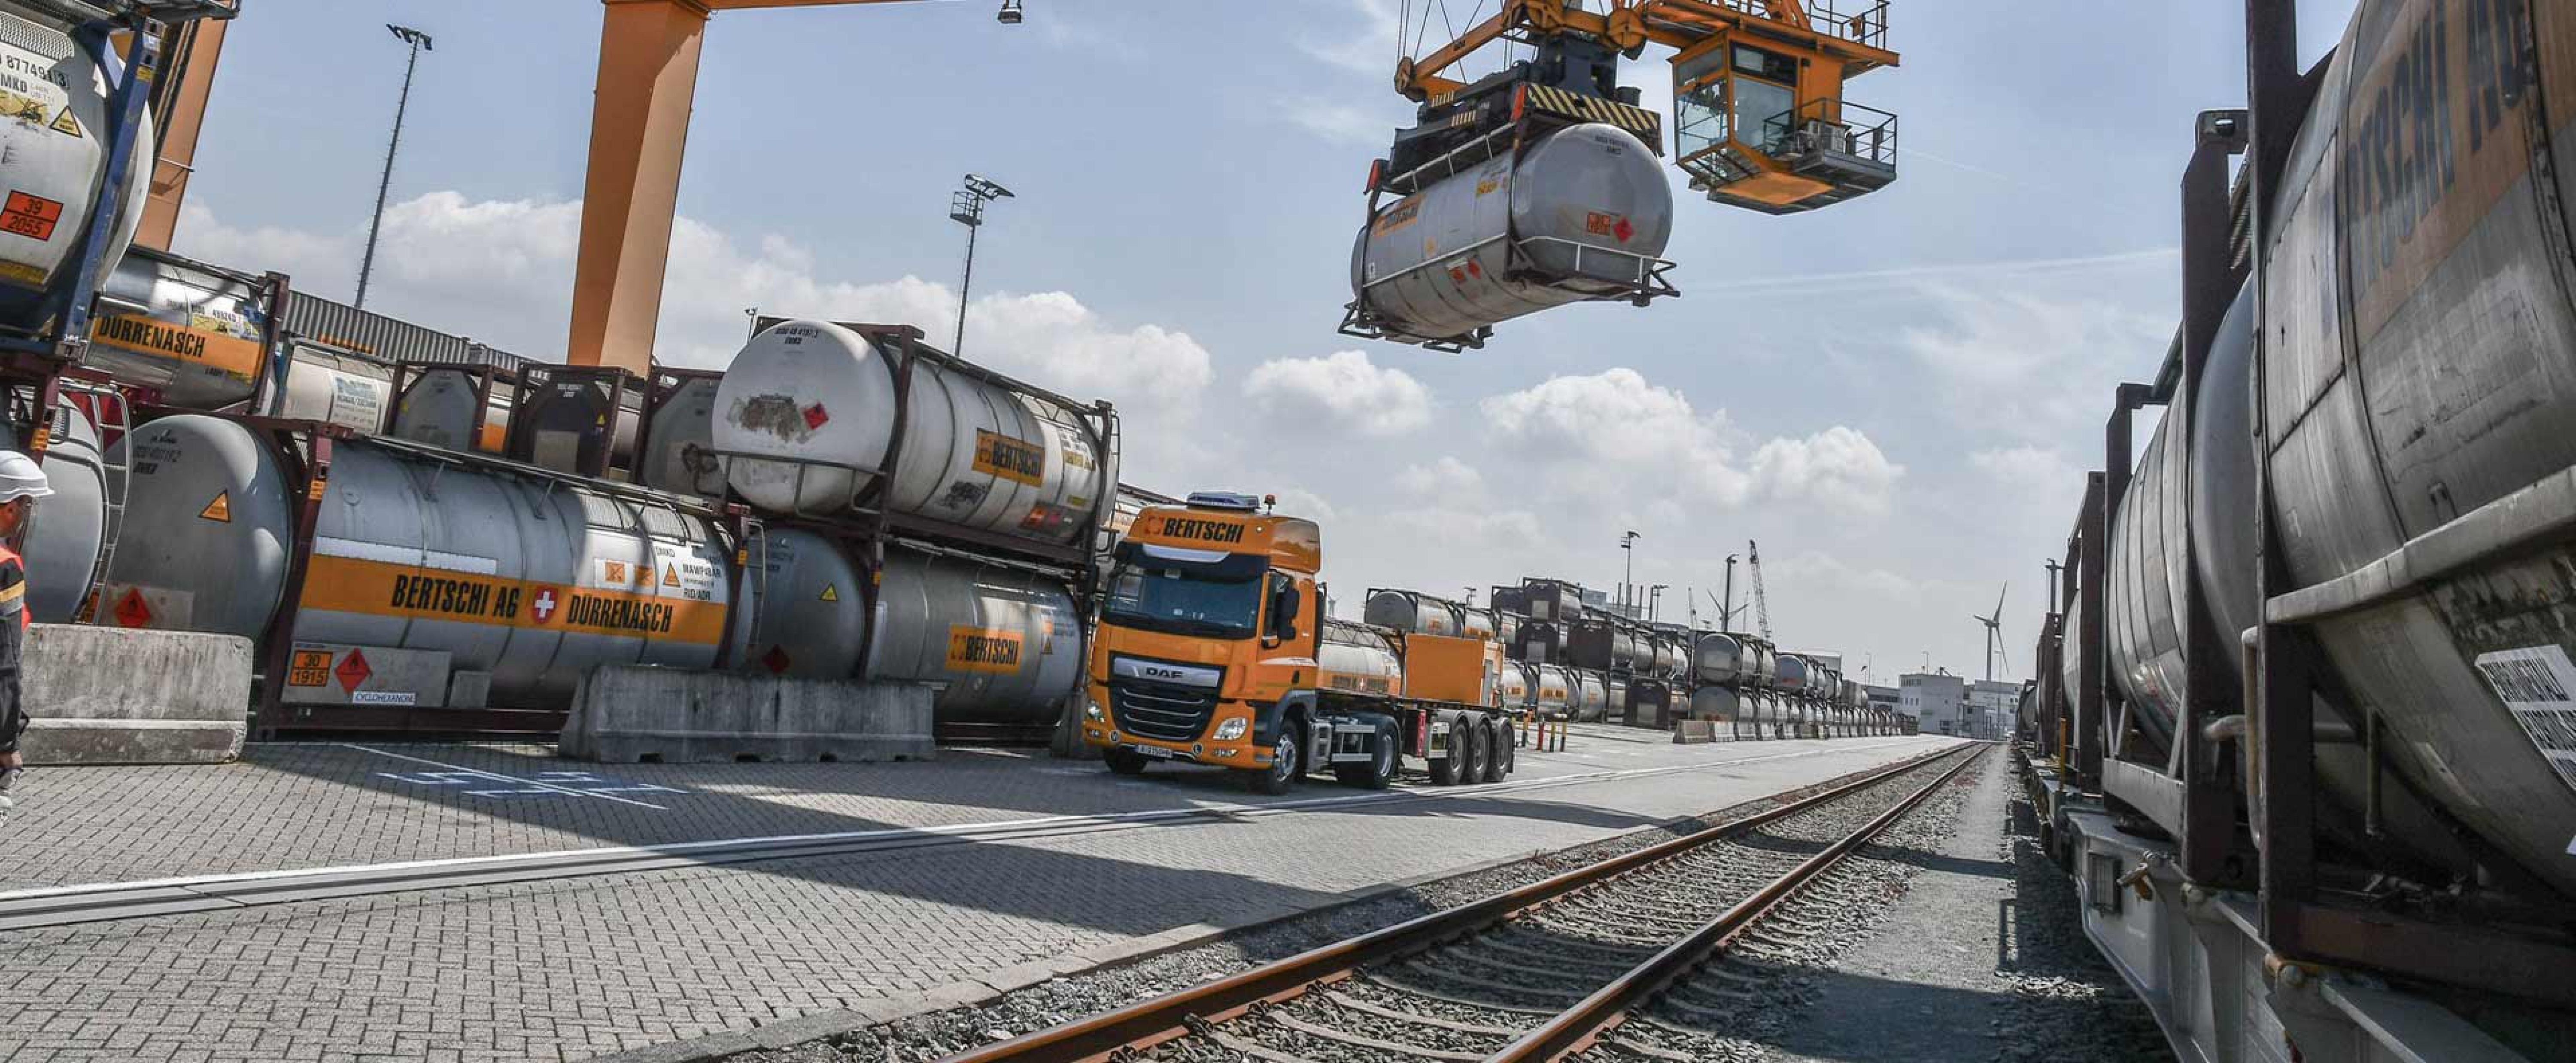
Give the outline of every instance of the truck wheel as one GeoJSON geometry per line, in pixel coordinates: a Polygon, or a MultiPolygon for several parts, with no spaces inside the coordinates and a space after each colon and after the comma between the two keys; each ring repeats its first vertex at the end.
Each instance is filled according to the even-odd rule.
{"type": "Polygon", "coordinates": [[[1458,779],[1461,785],[1471,785],[1482,781],[1487,759],[1486,754],[1488,746],[1485,733],[1479,724],[1472,718],[1461,715],[1453,725],[1451,735],[1465,734],[1465,757],[1458,769],[1458,779]]]}
{"type": "Polygon", "coordinates": [[[1463,729],[1453,725],[1446,736],[1444,748],[1445,757],[1429,760],[1432,785],[1445,787],[1457,784],[1460,780],[1460,768],[1465,759],[1463,729]]]}
{"type": "Polygon", "coordinates": [[[1273,749],[1273,763],[1268,767],[1245,770],[1246,780],[1252,792],[1265,795],[1283,794],[1304,775],[1304,726],[1297,721],[1286,721],[1273,749]]]}
{"type": "Polygon", "coordinates": [[[1516,753],[1520,734],[1513,721],[1507,719],[1501,723],[1503,775],[1507,776],[1516,770],[1516,753]]]}
{"type": "Polygon", "coordinates": [[[1375,722],[1372,742],[1373,759],[1368,764],[1336,764],[1333,769],[1337,780],[1342,784],[1375,790],[1388,788],[1396,775],[1401,756],[1396,728],[1391,721],[1382,720],[1375,722]]]}
{"type": "Polygon", "coordinates": [[[1104,751],[1103,758],[1105,764],[1111,772],[1121,775],[1134,776],[1143,774],[1150,763],[1150,759],[1125,747],[1112,747],[1104,751]]]}
{"type": "Polygon", "coordinates": [[[1505,774],[1508,745],[1501,727],[1496,721],[1486,720],[1479,729],[1486,742],[1486,753],[1483,765],[1482,780],[1489,783],[1502,781],[1505,774]]]}

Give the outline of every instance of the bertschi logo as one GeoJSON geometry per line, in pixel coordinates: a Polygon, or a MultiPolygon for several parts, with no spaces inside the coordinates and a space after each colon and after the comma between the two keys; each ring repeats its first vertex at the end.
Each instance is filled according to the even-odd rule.
{"type": "Polygon", "coordinates": [[[1241,543],[1246,530],[1244,524],[1195,518],[1165,517],[1159,532],[1163,537],[1223,543],[1241,543]]]}

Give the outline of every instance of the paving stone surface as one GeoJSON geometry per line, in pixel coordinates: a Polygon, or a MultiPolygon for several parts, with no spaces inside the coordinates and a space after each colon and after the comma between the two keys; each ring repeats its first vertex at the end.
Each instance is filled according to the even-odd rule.
{"type": "MultiPolygon", "coordinates": [[[[1947,739],[1859,739],[1680,747],[1607,731],[1578,733],[1570,753],[1523,756],[1515,779],[1584,781],[1024,840],[384,895],[0,934],[0,1060],[572,1060],[854,1004],[1193,924],[1315,907],[1390,881],[1590,840],[1903,758],[1947,739]]],[[[368,747],[457,767],[433,768],[344,747],[257,747],[250,763],[225,769],[67,769],[46,773],[25,813],[0,828],[18,882],[46,885],[439,857],[1245,803],[1248,797],[1209,771],[1175,770],[1127,781],[1090,766],[991,753],[953,753],[927,765],[619,766],[613,778],[681,793],[508,795],[472,791],[606,786],[542,772],[585,770],[510,747],[368,747]],[[460,769],[511,776],[432,787],[412,774],[460,769]]],[[[1340,792],[1314,783],[1300,798],[1340,792]]]]}

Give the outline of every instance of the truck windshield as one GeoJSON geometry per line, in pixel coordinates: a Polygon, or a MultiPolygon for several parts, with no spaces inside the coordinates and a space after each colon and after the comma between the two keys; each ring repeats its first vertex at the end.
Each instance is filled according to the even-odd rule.
{"type": "Polygon", "coordinates": [[[1254,634],[1258,618],[1262,582],[1258,577],[1240,580],[1215,580],[1175,569],[1130,562],[1116,569],[1103,608],[1103,619],[1135,628],[1178,634],[1244,639],[1254,634]]]}

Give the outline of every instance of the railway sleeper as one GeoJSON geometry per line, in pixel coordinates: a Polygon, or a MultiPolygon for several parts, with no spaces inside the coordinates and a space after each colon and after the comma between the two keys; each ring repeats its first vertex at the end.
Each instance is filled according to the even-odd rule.
{"type": "Polygon", "coordinates": [[[1335,989],[1328,989],[1321,993],[1322,997],[1338,1006],[1392,1020],[1448,1030],[1460,1033],[1507,1038],[1517,1037],[1522,1031],[1514,1028],[1464,1022],[1381,1005],[1335,989]]]}
{"type": "Polygon", "coordinates": [[[1393,1053],[1409,1057],[1453,1063],[1476,1063],[1486,1058],[1487,1053],[1436,1048],[1404,1042],[1392,1041],[1339,1030],[1304,1020],[1280,1010],[1272,1010],[1261,1016],[1264,1020],[1302,1035],[1377,1053],[1393,1053]]]}

